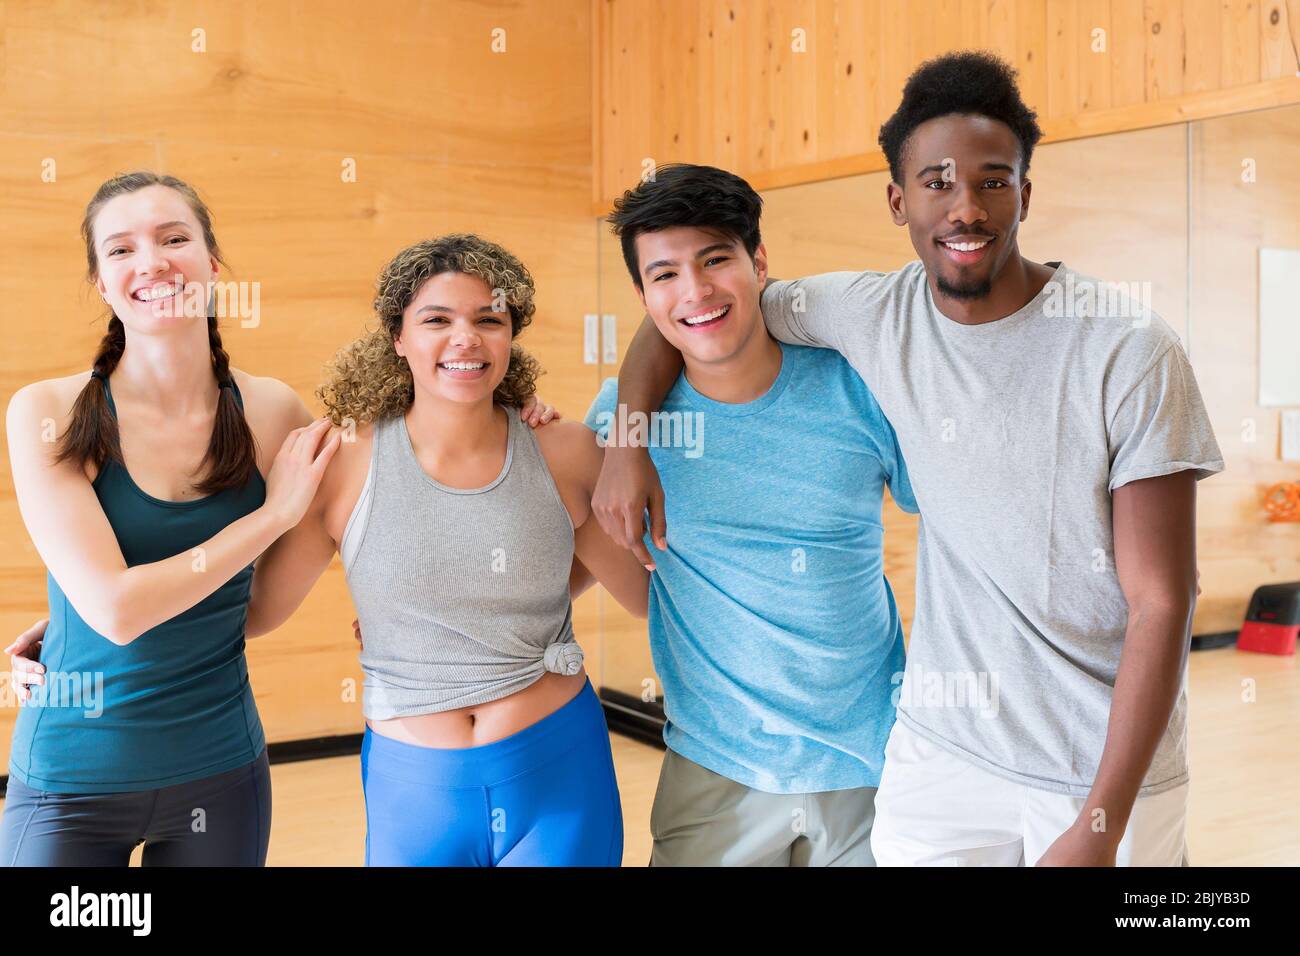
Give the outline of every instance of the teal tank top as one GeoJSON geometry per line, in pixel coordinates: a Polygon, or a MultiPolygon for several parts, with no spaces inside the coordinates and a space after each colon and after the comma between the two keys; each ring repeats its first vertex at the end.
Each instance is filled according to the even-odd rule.
{"type": "MultiPolygon", "coordinates": [[[[46,668],[46,685],[32,688],[33,698],[21,706],[14,731],[8,771],[30,788],[59,793],[129,792],[159,788],[222,773],[258,759],[266,743],[250,685],[244,651],[244,637],[253,571],[251,563],[199,604],[149,630],[125,647],[115,645],[83,622],[53,576],[47,575],[49,621],[40,657],[46,668]]],[[[124,467],[109,460],[98,473],[93,488],[112,527],[128,567],[150,563],[190,551],[264,503],[265,483],[257,471],[245,485],[192,501],[172,502],[151,497],[137,486],[124,467]]],[[[101,383],[114,418],[118,414],[107,382],[101,383]]],[[[236,385],[233,389],[242,409],[242,397],[236,385]]]]}

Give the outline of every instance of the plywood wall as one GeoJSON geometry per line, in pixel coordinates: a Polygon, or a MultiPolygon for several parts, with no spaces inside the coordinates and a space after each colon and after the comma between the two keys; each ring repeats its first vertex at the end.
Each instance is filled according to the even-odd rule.
{"type": "MultiPolygon", "coordinates": [[[[83,207],[100,181],[117,172],[146,167],[178,175],[196,186],[214,211],[216,231],[237,279],[261,283],[261,325],[227,328],[224,339],[236,367],[289,382],[312,408],[323,363],[369,321],[374,276],[403,245],[449,231],[475,231],[509,247],[532,269],[538,286],[538,316],[522,340],[549,370],[540,383],[542,396],[567,410],[584,407],[594,391],[595,368],[581,364],[581,315],[595,309],[595,231],[590,215],[590,10],[586,4],[392,0],[369,5],[343,0],[303,2],[43,2],[8,0],[0,6],[0,178],[5,214],[0,236],[0,403],[24,383],[86,369],[104,327],[99,300],[81,281],[86,261],[77,232],[83,207]],[[355,161],[356,182],[343,182],[344,160],[355,161]]],[[[279,631],[249,644],[251,678],[271,741],[360,731],[359,699],[347,696],[347,681],[361,678],[350,628],[353,613],[337,559],[299,613],[279,631]]],[[[14,634],[45,614],[45,574],[16,509],[4,442],[0,447],[0,635],[14,634]]],[[[600,667],[595,594],[578,602],[577,627],[595,673],[600,667]]],[[[14,711],[0,708],[0,773],[14,711]]]]}
{"type": "Polygon", "coordinates": [[[987,49],[1018,68],[1022,92],[1052,140],[1171,122],[1195,115],[1300,101],[1297,54],[1300,37],[1300,0],[659,0],[595,0],[597,177],[593,199],[599,209],[636,181],[646,162],[696,161],[731,169],[763,189],[880,168],[876,139],[880,125],[897,107],[907,75],[925,59],[957,49],[987,49]]]}

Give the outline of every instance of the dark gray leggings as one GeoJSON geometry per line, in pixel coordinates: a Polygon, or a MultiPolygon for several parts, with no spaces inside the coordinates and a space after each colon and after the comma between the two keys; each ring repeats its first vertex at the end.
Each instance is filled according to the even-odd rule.
{"type": "Polygon", "coordinates": [[[10,775],[0,826],[0,866],[127,866],[133,849],[143,841],[142,866],[265,866],[272,811],[269,764],[265,750],[250,764],[206,778],[157,789],[123,793],[67,794],[33,790],[10,775]]]}

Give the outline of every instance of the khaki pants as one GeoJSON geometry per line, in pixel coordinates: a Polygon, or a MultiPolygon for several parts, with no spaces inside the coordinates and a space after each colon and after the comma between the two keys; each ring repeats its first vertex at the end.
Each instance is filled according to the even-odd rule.
{"type": "Polygon", "coordinates": [[[653,848],[650,866],[875,866],[870,844],[876,787],[798,794],[774,794],[755,790],[701,766],[669,749],[665,754],[651,816],[653,848]]]}

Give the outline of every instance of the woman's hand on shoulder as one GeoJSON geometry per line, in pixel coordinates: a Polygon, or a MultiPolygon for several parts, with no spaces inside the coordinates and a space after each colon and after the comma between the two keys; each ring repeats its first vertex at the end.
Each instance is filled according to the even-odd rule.
{"type": "Polygon", "coordinates": [[[295,429],[310,425],[316,417],[309,410],[294,388],[282,381],[268,376],[254,376],[233,367],[231,371],[243,395],[245,416],[256,440],[259,454],[259,467],[264,477],[268,475],[276,451],[284,442],[287,435],[295,429]]]}
{"type": "Polygon", "coordinates": [[[533,392],[525,401],[520,410],[520,419],[535,429],[552,421],[558,421],[564,416],[552,406],[546,403],[533,392]]]}

